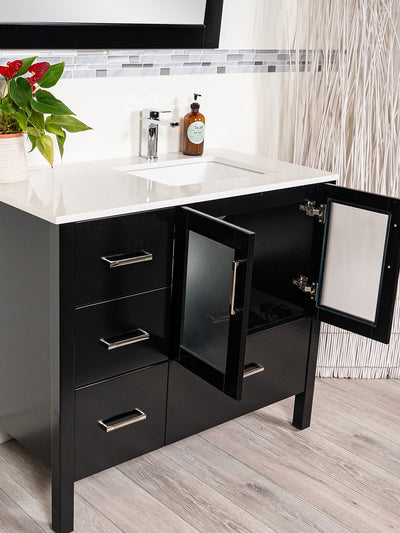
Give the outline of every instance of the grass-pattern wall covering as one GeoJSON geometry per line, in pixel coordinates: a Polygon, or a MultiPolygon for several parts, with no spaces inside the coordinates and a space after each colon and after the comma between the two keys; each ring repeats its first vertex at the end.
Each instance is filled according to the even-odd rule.
{"type": "MultiPolygon", "coordinates": [[[[341,184],[353,188],[400,197],[400,81],[399,74],[400,52],[399,33],[400,1],[394,0],[308,0],[308,26],[297,29],[308,36],[307,50],[320,50],[312,60],[310,71],[306,73],[294,72],[293,92],[290,103],[294,119],[293,156],[294,162],[340,173],[341,184]]],[[[400,378],[400,303],[398,294],[390,346],[384,345],[324,324],[322,328],[317,373],[321,376],[380,378],[400,378]]]]}

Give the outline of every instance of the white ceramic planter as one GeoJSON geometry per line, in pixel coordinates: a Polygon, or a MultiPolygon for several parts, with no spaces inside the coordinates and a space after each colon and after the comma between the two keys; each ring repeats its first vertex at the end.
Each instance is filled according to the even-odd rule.
{"type": "Polygon", "coordinates": [[[28,170],[24,135],[24,133],[0,135],[0,184],[20,182],[25,181],[28,177],[28,170]]]}

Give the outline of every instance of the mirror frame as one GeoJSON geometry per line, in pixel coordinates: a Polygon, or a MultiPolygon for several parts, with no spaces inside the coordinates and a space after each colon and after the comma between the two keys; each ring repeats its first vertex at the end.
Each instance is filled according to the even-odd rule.
{"type": "Polygon", "coordinates": [[[207,0],[204,24],[197,25],[117,24],[0,24],[0,47],[6,49],[147,49],[218,48],[223,5],[223,0],[207,0]]]}

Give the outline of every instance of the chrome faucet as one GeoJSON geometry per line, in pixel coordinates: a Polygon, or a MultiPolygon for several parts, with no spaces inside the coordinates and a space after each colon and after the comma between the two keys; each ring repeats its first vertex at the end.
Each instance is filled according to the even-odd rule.
{"type": "Polygon", "coordinates": [[[169,126],[173,128],[179,126],[179,122],[173,122],[159,118],[159,113],[168,113],[171,111],[160,111],[145,109],[142,112],[141,140],[141,156],[144,157],[150,161],[157,159],[158,143],[158,128],[159,124],[169,126]]]}

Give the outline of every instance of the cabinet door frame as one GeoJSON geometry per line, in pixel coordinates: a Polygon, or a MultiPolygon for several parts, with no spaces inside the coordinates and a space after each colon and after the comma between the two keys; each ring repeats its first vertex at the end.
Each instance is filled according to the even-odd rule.
{"type": "MultiPolygon", "coordinates": [[[[351,189],[330,184],[322,184],[320,190],[324,196],[326,201],[336,202],[342,204],[369,210],[369,211],[383,213],[388,215],[388,220],[385,249],[382,266],[380,286],[375,319],[374,323],[368,323],[357,317],[352,317],[324,307],[314,306],[314,316],[319,320],[330,324],[384,343],[388,343],[390,339],[392,321],[397,291],[397,287],[400,263],[400,200],[398,199],[351,189]]],[[[326,247],[323,247],[319,269],[319,283],[316,301],[318,302],[321,287],[321,283],[326,247]]],[[[327,236],[329,229],[329,209],[325,224],[324,235],[327,236]]]]}
{"type": "Polygon", "coordinates": [[[171,348],[171,358],[176,360],[183,366],[191,371],[226,394],[237,400],[241,400],[250,297],[254,247],[254,233],[224,221],[188,207],[178,207],[177,212],[175,234],[174,270],[173,277],[172,318],[173,322],[171,348]],[[188,253],[189,231],[192,231],[234,249],[234,261],[240,261],[237,271],[235,290],[233,294],[235,306],[235,314],[229,314],[229,328],[226,372],[222,373],[200,359],[189,353],[180,346],[183,333],[184,319],[185,293],[188,253]]]}

